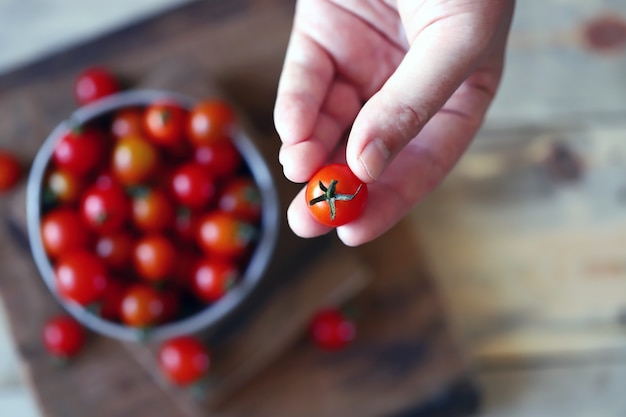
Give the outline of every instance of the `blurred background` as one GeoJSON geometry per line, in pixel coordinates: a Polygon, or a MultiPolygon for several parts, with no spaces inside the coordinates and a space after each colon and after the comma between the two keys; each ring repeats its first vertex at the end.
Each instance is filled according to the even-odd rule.
{"type": "MultiPolygon", "coordinates": [[[[475,143],[446,182],[408,217],[422,255],[440,288],[452,326],[484,392],[483,416],[595,416],[623,416],[626,411],[626,398],[622,394],[626,378],[626,199],[626,4],[622,0],[524,0],[518,2],[501,90],[475,143]]],[[[36,60],[189,2],[185,0],[89,1],[49,0],[0,0],[0,76],[36,60]]],[[[19,361],[5,328],[0,326],[0,416],[40,416],[20,374],[19,361]]]]}

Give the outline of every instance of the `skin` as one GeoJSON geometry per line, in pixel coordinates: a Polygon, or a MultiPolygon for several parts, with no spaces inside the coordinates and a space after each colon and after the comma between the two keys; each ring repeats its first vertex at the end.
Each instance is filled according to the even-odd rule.
{"type": "MultiPolygon", "coordinates": [[[[279,84],[274,112],[275,125],[282,141],[279,157],[286,178],[295,182],[306,182],[324,165],[330,162],[345,162],[360,179],[369,184],[369,201],[364,213],[358,220],[337,228],[338,237],[347,245],[356,246],[374,239],[390,228],[442,181],[466,149],[484,120],[485,114],[496,93],[501,78],[506,42],[514,7],[514,0],[298,0],[293,28],[279,84]]],[[[308,212],[302,190],[294,199],[287,212],[290,227],[300,237],[314,237],[332,230],[316,222],[308,212]]]]}

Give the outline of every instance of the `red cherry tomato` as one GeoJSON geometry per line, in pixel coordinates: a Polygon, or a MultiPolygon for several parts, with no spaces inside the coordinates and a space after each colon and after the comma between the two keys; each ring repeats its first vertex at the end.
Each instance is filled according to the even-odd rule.
{"type": "Polygon", "coordinates": [[[11,152],[0,150],[0,192],[5,192],[11,190],[18,182],[21,176],[22,169],[21,164],[17,158],[11,152]]]}
{"type": "Polygon", "coordinates": [[[213,211],[203,217],[200,222],[198,232],[198,243],[207,255],[216,255],[228,258],[235,258],[239,257],[248,251],[257,237],[259,231],[251,224],[237,219],[234,215],[220,211],[213,211]]]}
{"type": "Polygon", "coordinates": [[[194,150],[194,157],[195,161],[204,166],[218,178],[226,178],[235,175],[242,162],[242,157],[239,151],[231,140],[225,140],[214,144],[197,146],[194,150]]]}
{"type": "Polygon", "coordinates": [[[111,321],[121,321],[121,308],[123,300],[127,290],[128,285],[118,280],[110,280],[101,300],[100,309],[100,315],[103,319],[111,321]]]}
{"type": "Polygon", "coordinates": [[[236,117],[232,108],[225,102],[218,100],[205,100],[196,104],[190,113],[188,122],[187,131],[190,140],[194,146],[208,145],[227,140],[233,135],[234,131],[236,117]]]}
{"type": "Polygon", "coordinates": [[[343,348],[353,341],[356,335],[356,329],[354,323],[347,318],[339,310],[332,308],[328,308],[317,312],[311,320],[309,328],[309,334],[315,344],[320,348],[326,350],[338,350],[343,348]]]}
{"type": "Polygon", "coordinates": [[[144,129],[146,133],[153,142],[160,145],[168,147],[178,147],[185,139],[185,128],[188,116],[187,111],[178,104],[171,102],[155,102],[147,107],[144,114],[144,129]]]}
{"type": "Polygon", "coordinates": [[[158,151],[154,145],[141,137],[137,136],[127,136],[118,140],[113,148],[112,161],[112,170],[114,175],[122,184],[131,185],[139,184],[147,181],[154,175],[159,165],[159,155],[158,151]]]}
{"type": "Polygon", "coordinates": [[[121,303],[121,310],[120,315],[123,323],[129,326],[143,328],[149,327],[159,323],[163,315],[164,311],[163,301],[158,292],[150,286],[142,284],[136,284],[127,289],[121,303]]]}
{"type": "Polygon", "coordinates": [[[45,214],[41,222],[41,234],[43,246],[46,253],[50,258],[55,259],[63,253],[79,248],[86,248],[90,239],[89,233],[83,224],[77,211],[70,208],[57,208],[45,214]]]}
{"type": "Polygon", "coordinates": [[[306,196],[307,204],[312,215],[319,223],[333,227],[341,226],[357,219],[362,213],[367,202],[368,192],[367,185],[361,182],[351,171],[347,165],[333,164],[324,167],[313,176],[309,181],[306,188],[306,196]]]}
{"type": "Polygon", "coordinates": [[[180,295],[177,291],[172,288],[168,288],[158,293],[162,303],[163,307],[163,311],[161,316],[159,319],[159,323],[162,324],[174,320],[179,312],[180,304],[180,295]]]}
{"type": "Polygon", "coordinates": [[[231,213],[241,219],[255,224],[261,218],[262,204],[262,198],[258,187],[252,178],[248,177],[238,177],[232,179],[226,183],[218,201],[218,206],[222,211],[231,213]]]}
{"type": "Polygon", "coordinates": [[[238,268],[234,263],[223,260],[204,258],[196,266],[193,273],[192,287],[195,295],[204,302],[214,302],[218,300],[222,297],[234,286],[240,275],[238,268]]]}
{"type": "Polygon", "coordinates": [[[107,185],[103,185],[96,183],[87,190],[84,195],[81,204],[81,212],[84,222],[93,230],[99,233],[109,233],[121,229],[124,224],[130,219],[131,211],[131,207],[130,200],[127,196],[122,188],[116,183],[110,183],[107,185]]]}
{"type": "Polygon", "coordinates": [[[178,168],[174,173],[171,180],[171,187],[174,196],[179,203],[193,209],[201,209],[207,207],[216,197],[216,182],[212,175],[203,167],[196,163],[187,163],[178,168]]]}
{"type": "Polygon", "coordinates": [[[102,260],[92,253],[84,249],[78,249],[62,254],[59,258],[55,268],[55,280],[57,292],[66,299],[71,300],[81,305],[86,306],[101,299],[106,289],[109,279],[106,268],[102,260]]]}
{"type": "Polygon", "coordinates": [[[105,263],[110,270],[123,271],[132,266],[132,255],[135,245],[133,236],[127,231],[122,230],[102,235],[97,238],[95,245],[95,252],[105,263]]]}
{"type": "Polygon", "coordinates": [[[133,223],[139,230],[153,232],[160,231],[170,227],[174,224],[175,214],[175,209],[172,201],[164,191],[158,188],[153,188],[143,187],[133,191],[132,203],[133,219],[133,223]]]}
{"type": "Polygon", "coordinates": [[[55,145],[53,152],[52,158],[57,167],[64,169],[76,175],[85,175],[95,171],[105,159],[105,145],[104,140],[100,132],[92,128],[78,127],[67,132],[55,145]]]}
{"type": "Polygon", "coordinates": [[[199,212],[193,211],[186,207],[177,207],[174,226],[177,238],[186,243],[191,243],[196,241],[196,236],[200,218],[199,212]]]}
{"type": "Polygon", "coordinates": [[[127,108],[121,110],[115,114],[111,124],[111,132],[113,136],[119,139],[129,136],[139,137],[143,137],[143,110],[136,108],[127,108]]]}
{"type": "Polygon", "coordinates": [[[211,362],[208,350],[202,342],[191,336],[181,336],[167,341],[162,344],[159,350],[158,357],[161,370],[166,377],[173,383],[180,386],[186,386],[191,384],[197,382],[208,374],[211,362]]]}
{"type": "Polygon", "coordinates": [[[136,272],[144,279],[150,281],[161,281],[171,277],[175,271],[177,259],[176,249],[171,241],[161,234],[151,234],[140,238],[135,247],[134,252],[134,263],[136,272]]]}
{"type": "Polygon", "coordinates": [[[69,316],[65,315],[60,315],[50,319],[45,323],[42,334],[43,342],[44,346],[49,353],[55,357],[68,358],[72,357],[78,354],[83,347],[85,337],[83,327],[75,320],[69,316]]]}
{"type": "Polygon", "coordinates": [[[61,203],[70,204],[78,202],[80,199],[81,194],[85,187],[83,177],[71,173],[71,172],[61,169],[54,169],[47,177],[46,184],[47,190],[50,191],[54,200],[61,203]]]}
{"type": "Polygon", "coordinates": [[[119,91],[120,87],[116,78],[108,69],[101,67],[92,67],[86,69],[80,73],[75,82],[74,89],[75,99],[79,105],[84,105],[95,101],[119,91]]]}

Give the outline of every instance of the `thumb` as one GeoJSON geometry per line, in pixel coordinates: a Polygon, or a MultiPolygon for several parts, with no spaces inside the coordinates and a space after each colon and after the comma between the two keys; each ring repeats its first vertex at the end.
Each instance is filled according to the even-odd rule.
{"type": "MultiPolygon", "coordinates": [[[[466,14],[437,21],[421,30],[415,37],[408,52],[395,71],[380,89],[364,105],[356,118],[349,136],[346,151],[347,161],[353,172],[363,181],[370,182],[377,180],[395,155],[407,145],[439,110],[492,49],[497,33],[498,20],[502,16],[494,16],[490,19],[479,12],[466,14]]],[[[480,121],[492,97],[485,94],[484,103],[478,103],[474,100],[457,100],[458,103],[471,103],[481,110],[480,121]]],[[[465,109],[462,105],[447,110],[465,116],[464,112],[472,113],[472,109],[465,109]]]]}

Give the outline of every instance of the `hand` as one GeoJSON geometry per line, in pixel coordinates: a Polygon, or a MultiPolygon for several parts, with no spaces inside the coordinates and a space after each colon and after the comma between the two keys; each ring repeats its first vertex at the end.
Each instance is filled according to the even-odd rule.
{"type": "MultiPolygon", "coordinates": [[[[274,114],[276,128],[283,142],[279,156],[286,177],[295,182],[306,182],[317,170],[330,161],[347,162],[353,172],[363,181],[369,183],[368,207],[359,219],[337,229],[338,236],[345,244],[353,246],[372,240],[390,228],[441,182],[465,150],[481,125],[500,81],[508,32],[514,7],[514,0],[299,0],[278,91],[274,114]]],[[[331,229],[318,223],[309,215],[302,191],[292,202],[287,214],[290,227],[300,237],[313,237],[326,233],[331,229]]]]}

